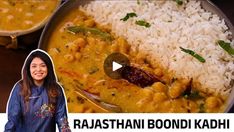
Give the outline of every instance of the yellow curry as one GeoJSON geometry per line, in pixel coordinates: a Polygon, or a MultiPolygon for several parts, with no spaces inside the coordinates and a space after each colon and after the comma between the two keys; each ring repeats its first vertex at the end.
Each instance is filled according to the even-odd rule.
{"type": "Polygon", "coordinates": [[[224,112],[226,98],[223,97],[202,92],[191,86],[191,80],[187,80],[182,78],[173,78],[173,74],[164,69],[158,64],[149,61],[145,55],[141,51],[133,50],[124,38],[118,37],[113,34],[108,26],[104,27],[96,23],[93,18],[85,15],[84,13],[77,9],[65,17],[56,28],[50,39],[47,50],[52,57],[55,65],[55,68],[59,81],[64,88],[67,99],[69,112],[104,112],[87,100],[78,95],[75,91],[78,87],[98,96],[105,102],[119,106],[122,110],[122,112],[186,112],[224,112]],[[140,68],[157,76],[161,81],[155,83],[150,86],[142,88],[123,79],[118,80],[112,79],[105,74],[103,67],[104,59],[113,52],[119,52],[125,54],[129,59],[132,64],[140,68]],[[70,28],[72,26],[78,28],[77,32],[70,28]]]}
{"type": "Polygon", "coordinates": [[[54,11],[60,2],[60,0],[1,0],[0,3],[0,30],[4,31],[8,31],[23,30],[29,29],[39,24],[47,19],[54,11]]]}

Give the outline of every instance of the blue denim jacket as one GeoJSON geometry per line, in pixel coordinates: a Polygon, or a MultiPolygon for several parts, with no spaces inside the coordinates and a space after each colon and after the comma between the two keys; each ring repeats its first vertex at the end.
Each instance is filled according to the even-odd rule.
{"type": "Polygon", "coordinates": [[[8,121],[5,126],[5,132],[55,132],[56,122],[57,124],[60,132],[70,132],[69,126],[67,120],[67,112],[64,94],[61,88],[60,89],[59,95],[57,99],[57,105],[55,106],[51,105],[53,104],[48,104],[48,97],[47,90],[43,87],[33,87],[31,90],[31,95],[29,98],[29,109],[26,113],[23,107],[25,107],[24,103],[23,98],[20,94],[21,84],[17,83],[12,91],[11,96],[8,103],[8,121]]]}

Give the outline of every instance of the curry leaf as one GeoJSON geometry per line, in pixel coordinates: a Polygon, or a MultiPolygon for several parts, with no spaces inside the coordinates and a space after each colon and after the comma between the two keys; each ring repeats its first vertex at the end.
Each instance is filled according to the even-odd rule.
{"type": "Polygon", "coordinates": [[[100,36],[102,38],[106,40],[112,40],[112,37],[109,33],[101,31],[100,29],[87,27],[81,26],[69,26],[71,27],[67,27],[67,30],[72,33],[76,34],[77,33],[82,33],[86,34],[89,33],[100,36]]]}
{"type": "Polygon", "coordinates": [[[131,13],[127,13],[125,17],[119,20],[126,21],[131,17],[137,17],[137,14],[133,12],[131,13]]]}
{"type": "Polygon", "coordinates": [[[77,33],[86,33],[86,28],[82,26],[69,26],[71,27],[67,27],[67,30],[72,33],[76,34],[77,33]]]}
{"type": "Polygon", "coordinates": [[[228,54],[233,55],[234,55],[234,50],[231,46],[230,43],[228,43],[222,40],[218,40],[217,42],[221,48],[222,47],[227,53],[228,51],[228,54]]]}
{"type": "Polygon", "coordinates": [[[149,23],[144,20],[138,20],[134,23],[138,25],[147,27],[147,28],[151,26],[149,23]]]}
{"type": "Polygon", "coordinates": [[[198,60],[203,63],[205,62],[205,59],[198,54],[193,51],[189,49],[185,49],[181,47],[179,48],[184,52],[189,54],[194,57],[198,60]]]}

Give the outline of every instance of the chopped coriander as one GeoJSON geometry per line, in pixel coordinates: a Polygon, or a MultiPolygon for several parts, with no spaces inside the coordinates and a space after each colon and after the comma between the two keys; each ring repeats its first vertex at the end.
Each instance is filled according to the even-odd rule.
{"type": "Polygon", "coordinates": [[[178,5],[182,5],[183,4],[183,0],[175,0],[177,4],[178,5]]]}
{"type": "Polygon", "coordinates": [[[203,63],[205,62],[205,59],[198,54],[193,51],[189,49],[185,49],[181,47],[180,46],[181,51],[182,51],[189,54],[194,57],[198,60],[203,63]]]}
{"type": "Polygon", "coordinates": [[[217,42],[221,48],[222,47],[227,53],[228,51],[228,54],[233,55],[234,55],[234,50],[231,46],[230,43],[228,43],[222,40],[218,40],[217,42]]]}
{"type": "Polygon", "coordinates": [[[138,20],[134,23],[138,25],[147,27],[147,28],[151,26],[149,23],[143,20],[138,20]]]}
{"type": "Polygon", "coordinates": [[[126,21],[131,17],[137,17],[137,14],[133,12],[131,13],[127,13],[125,17],[119,20],[126,21]]]}
{"type": "Polygon", "coordinates": [[[192,91],[189,93],[185,93],[185,92],[182,94],[184,98],[194,100],[198,99],[202,99],[203,98],[199,93],[198,91],[192,91]]]}

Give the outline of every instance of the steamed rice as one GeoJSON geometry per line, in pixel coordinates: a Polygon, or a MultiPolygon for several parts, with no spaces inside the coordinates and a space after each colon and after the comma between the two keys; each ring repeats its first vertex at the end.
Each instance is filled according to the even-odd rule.
{"type": "Polygon", "coordinates": [[[193,0],[184,2],[184,5],[179,6],[173,1],[166,0],[164,1],[140,1],[140,4],[137,4],[137,1],[93,1],[81,8],[86,13],[94,17],[95,21],[103,25],[111,25],[112,32],[119,36],[126,38],[126,39],[133,49],[142,52],[154,62],[158,63],[170,71],[174,72],[176,78],[191,78],[195,81],[200,83],[199,90],[225,95],[229,94],[232,88],[231,83],[234,78],[234,64],[233,62],[234,58],[225,51],[218,45],[216,43],[217,40],[223,40],[231,43],[233,48],[234,42],[229,40],[228,38],[231,34],[223,19],[219,18],[216,14],[213,14],[202,9],[200,1],[193,0]],[[181,51],[180,47],[187,48],[193,50],[204,58],[207,61],[203,64],[193,57],[181,51]],[[143,19],[151,24],[151,27],[147,28],[135,24],[135,21],[143,19]],[[138,15],[126,21],[120,21],[126,14],[134,11],[138,15]]]}

